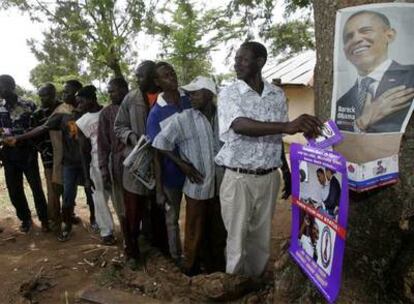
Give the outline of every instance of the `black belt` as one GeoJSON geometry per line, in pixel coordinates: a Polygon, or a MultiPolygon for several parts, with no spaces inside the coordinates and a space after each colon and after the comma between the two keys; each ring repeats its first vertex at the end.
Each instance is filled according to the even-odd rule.
{"type": "Polygon", "coordinates": [[[228,169],[238,173],[256,175],[265,175],[269,173],[278,169],[278,167],[275,167],[267,169],[261,169],[251,170],[242,168],[238,168],[226,167],[226,169],[228,169]]]}

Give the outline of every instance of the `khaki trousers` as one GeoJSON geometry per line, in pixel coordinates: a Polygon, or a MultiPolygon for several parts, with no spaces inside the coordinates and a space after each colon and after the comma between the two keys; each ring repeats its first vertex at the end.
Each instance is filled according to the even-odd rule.
{"type": "Polygon", "coordinates": [[[60,223],[60,198],[61,192],[59,192],[57,187],[56,186],[52,181],[53,169],[51,168],[44,168],[44,175],[46,180],[47,192],[47,200],[48,216],[49,220],[51,220],[53,224],[57,224],[60,223]]]}
{"type": "Polygon", "coordinates": [[[241,274],[251,276],[260,276],[264,271],[270,255],[271,223],[275,204],[280,184],[280,173],[276,170],[263,176],[239,173],[226,169],[220,191],[221,210],[224,223],[228,234],[227,238],[226,257],[226,273],[241,274]]]}

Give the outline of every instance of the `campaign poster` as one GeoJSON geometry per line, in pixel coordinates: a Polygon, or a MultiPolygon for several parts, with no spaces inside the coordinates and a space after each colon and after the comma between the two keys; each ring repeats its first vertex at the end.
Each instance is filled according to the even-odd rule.
{"type": "Polygon", "coordinates": [[[315,147],[292,144],[290,152],[292,175],[292,227],[291,242],[289,252],[294,259],[329,302],[333,302],[337,298],[341,284],[341,276],[346,234],[348,206],[348,184],[346,162],[343,156],[334,151],[323,150],[315,147]]]}
{"type": "MultiPolygon", "coordinates": [[[[344,137],[344,141],[335,149],[345,156],[360,175],[370,176],[370,167],[367,163],[398,155],[401,139],[414,109],[414,52],[414,3],[384,3],[358,6],[342,9],[337,12],[336,21],[334,55],[334,82],[332,98],[331,118],[336,122],[344,137]]],[[[368,182],[377,187],[384,185],[379,178],[368,182]]],[[[355,191],[363,191],[368,187],[355,187],[355,191]]],[[[357,184],[362,181],[350,180],[357,184]]],[[[392,176],[398,175],[397,169],[392,176]]]]}
{"type": "Polygon", "coordinates": [[[320,148],[324,149],[325,148],[329,148],[335,144],[340,143],[343,139],[343,137],[341,133],[333,120],[327,120],[323,125],[319,136],[315,138],[307,138],[309,145],[320,148]]]}

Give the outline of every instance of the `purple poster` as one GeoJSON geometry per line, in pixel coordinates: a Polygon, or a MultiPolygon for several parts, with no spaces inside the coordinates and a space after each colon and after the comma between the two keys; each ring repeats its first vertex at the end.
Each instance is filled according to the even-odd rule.
{"type": "Polygon", "coordinates": [[[343,257],[344,253],[348,207],[348,190],[346,162],[343,156],[334,151],[323,150],[315,147],[292,144],[290,151],[292,174],[292,228],[290,254],[329,302],[333,302],[337,297],[340,289],[343,257]]]}
{"type": "Polygon", "coordinates": [[[333,120],[329,120],[324,123],[322,128],[321,131],[321,135],[316,138],[307,138],[309,145],[320,148],[327,148],[336,144],[340,143],[343,139],[343,137],[340,131],[337,126],[333,120]]]}

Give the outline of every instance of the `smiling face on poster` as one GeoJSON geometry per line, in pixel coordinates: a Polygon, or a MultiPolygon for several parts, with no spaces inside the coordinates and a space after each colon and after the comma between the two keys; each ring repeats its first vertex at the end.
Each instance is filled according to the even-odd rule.
{"type": "Polygon", "coordinates": [[[340,130],[358,133],[377,133],[404,132],[406,126],[413,110],[414,84],[414,57],[412,53],[414,46],[414,5],[410,4],[392,3],[361,6],[340,10],[337,15],[334,62],[334,87],[332,105],[332,116],[340,130]]]}
{"type": "Polygon", "coordinates": [[[334,151],[323,150],[316,147],[291,144],[292,189],[292,229],[290,254],[330,303],[334,301],[339,293],[345,242],[348,206],[348,186],[346,162],[343,156],[334,151]]]}
{"type": "Polygon", "coordinates": [[[343,141],[333,147],[346,158],[352,170],[348,172],[351,189],[358,193],[398,182],[399,168],[394,165],[385,170],[380,167],[376,174],[372,174],[372,164],[379,161],[390,162],[398,157],[402,138],[414,108],[414,56],[412,51],[414,47],[414,3],[378,3],[345,8],[337,11],[336,19],[334,57],[334,81],[332,97],[331,117],[342,132],[343,141]]]}

